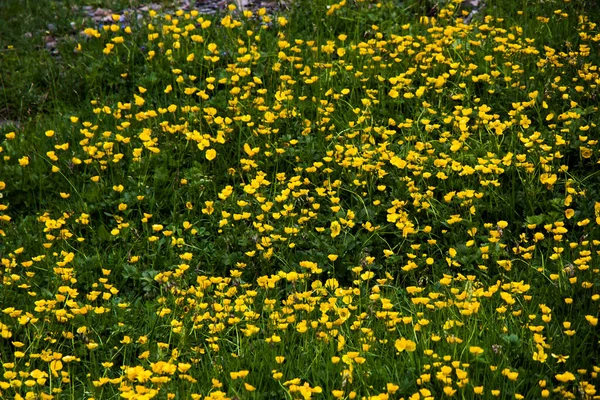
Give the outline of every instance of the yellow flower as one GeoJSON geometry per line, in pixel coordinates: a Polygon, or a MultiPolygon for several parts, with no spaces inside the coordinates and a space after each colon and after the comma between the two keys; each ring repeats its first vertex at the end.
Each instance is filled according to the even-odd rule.
{"type": "Polygon", "coordinates": [[[408,352],[414,352],[416,349],[416,343],[410,340],[404,338],[400,338],[395,341],[395,347],[399,353],[406,350],[408,352]]]}
{"type": "Polygon", "coordinates": [[[563,383],[576,380],[575,376],[570,372],[566,371],[568,372],[566,372],[562,374],[556,374],[555,377],[557,380],[563,383]]]}
{"type": "Polygon", "coordinates": [[[508,379],[512,381],[516,381],[518,378],[519,373],[514,371],[510,371],[509,369],[505,369],[504,371],[503,369],[503,375],[505,375],[508,379]]]}
{"type": "Polygon", "coordinates": [[[582,157],[587,159],[592,157],[592,149],[582,146],[580,148],[580,153],[582,157]]]}
{"type": "Polygon", "coordinates": [[[371,279],[375,276],[374,272],[370,271],[366,271],[360,276],[362,280],[366,280],[364,281],[371,279]]]}
{"type": "Polygon", "coordinates": [[[137,106],[141,106],[144,105],[145,101],[142,97],[135,94],[134,95],[134,101],[137,106]]]}
{"type": "Polygon", "coordinates": [[[333,238],[337,237],[340,233],[341,231],[341,227],[339,223],[340,222],[334,221],[331,224],[330,228],[331,230],[331,237],[333,238]]]}
{"type": "Polygon", "coordinates": [[[50,364],[50,368],[52,373],[54,376],[58,376],[59,375],[55,372],[62,370],[63,366],[62,362],[59,360],[52,360],[50,364]]]}
{"type": "Polygon", "coordinates": [[[211,161],[216,158],[217,154],[216,150],[212,149],[210,149],[206,151],[205,156],[209,161],[211,161]]]}
{"type": "Polygon", "coordinates": [[[402,169],[406,167],[407,163],[406,161],[396,156],[394,156],[390,159],[390,163],[396,167],[400,169],[402,169]]]}
{"type": "Polygon", "coordinates": [[[540,176],[540,182],[545,185],[549,188],[550,188],[555,184],[557,180],[557,175],[555,174],[551,174],[545,173],[540,176]]]}
{"type": "Polygon", "coordinates": [[[575,212],[573,209],[569,209],[565,210],[565,216],[567,219],[571,219],[574,216],[575,212]]]}
{"type": "Polygon", "coordinates": [[[399,385],[398,385],[391,383],[387,383],[386,385],[386,389],[388,393],[394,394],[399,388],[399,385]]]}
{"type": "Polygon", "coordinates": [[[562,355],[557,355],[553,353],[552,352],[552,357],[557,359],[557,363],[566,363],[566,362],[569,357],[570,356],[562,355]]]}
{"type": "Polygon", "coordinates": [[[236,380],[236,379],[240,378],[239,373],[237,372],[230,372],[230,376],[232,380],[236,380]]]}
{"type": "Polygon", "coordinates": [[[152,229],[154,232],[158,232],[162,230],[163,230],[164,226],[160,224],[154,224],[152,225],[152,229]]]}
{"type": "Polygon", "coordinates": [[[598,318],[595,317],[591,315],[586,315],[585,318],[589,323],[589,324],[593,326],[597,326],[598,322],[598,318]]]}
{"type": "Polygon", "coordinates": [[[484,351],[485,350],[480,347],[476,346],[470,346],[469,350],[470,352],[471,353],[477,355],[475,356],[481,355],[484,351]]]}
{"type": "Polygon", "coordinates": [[[278,372],[275,370],[273,370],[272,375],[273,378],[277,380],[279,380],[283,377],[283,373],[279,372],[278,372]]]}
{"type": "Polygon", "coordinates": [[[206,208],[203,208],[202,211],[203,214],[207,214],[209,215],[213,213],[214,211],[214,202],[212,201],[205,201],[206,208]]]}
{"type": "Polygon", "coordinates": [[[455,394],[457,390],[452,388],[451,386],[445,386],[443,390],[446,395],[450,397],[454,395],[455,394]]]}
{"type": "Polygon", "coordinates": [[[497,264],[503,268],[507,271],[510,271],[512,267],[512,262],[509,260],[499,260],[498,259],[497,264]]]}

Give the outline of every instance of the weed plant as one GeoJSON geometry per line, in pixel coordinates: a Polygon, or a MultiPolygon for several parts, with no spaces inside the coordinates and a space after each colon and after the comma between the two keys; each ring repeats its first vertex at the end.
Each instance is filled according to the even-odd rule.
{"type": "Polygon", "coordinates": [[[230,8],[214,17],[191,10],[113,14],[113,23],[97,27],[70,2],[3,2],[2,10],[0,124],[0,397],[22,399],[176,399],[307,399],[560,398],[586,399],[599,398],[600,348],[598,325],[600,294],[599,44],[598,12],[587,2],[566,1],[489,2],[475,10],[459,1],[354,1],[296,0],[285,13],[230,8]],[[49,53],[42,39],[51,22],[58,52],[49,53]]]}

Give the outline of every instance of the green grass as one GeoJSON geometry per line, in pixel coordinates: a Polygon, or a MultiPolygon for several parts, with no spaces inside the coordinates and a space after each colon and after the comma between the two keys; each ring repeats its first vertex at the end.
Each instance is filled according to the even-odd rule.
{"type": "Polygon", "coordinates": [[[295,1],[284,14],[228,9],[212,17],[175,9],[137,19],[124,13],[142,2],[1,2],[0,6],[0,157],[0,305],[0,396],[10,398],[349,398],[371,399],[464,398],[598,398],[600,202],[598,130],[598,13],[591,2],[526,2],[520,11],[504,1],[488,1],[468,25],[462,22],[471,10],[458,2],[408,1],[295,1]],[[81,10],[84,4],[114,9],[115,23],[100,27],[81,10]]]}

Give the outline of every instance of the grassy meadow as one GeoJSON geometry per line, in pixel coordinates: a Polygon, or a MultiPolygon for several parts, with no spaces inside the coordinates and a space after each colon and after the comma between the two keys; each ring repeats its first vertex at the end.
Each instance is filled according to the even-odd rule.
{"type": "Polygon", "coordinates": [[[0,397],[8,399],[474,399],[600,399],[600,110],[600,14],[594,1],[547,0],[473,2],[417,0],[296,0],[278,9],[228,7],[212,16],[161,1],[162,9],[135,11],[141,1],[5,1],[0,1],[0,397]],[[82,10],[84,5],[111,7],[110,21],[99,23],[82,10]]]}

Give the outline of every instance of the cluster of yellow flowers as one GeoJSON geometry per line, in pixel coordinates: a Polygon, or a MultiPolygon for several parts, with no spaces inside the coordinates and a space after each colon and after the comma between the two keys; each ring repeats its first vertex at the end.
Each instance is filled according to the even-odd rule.
{"type": "MultiPolygon", "coordinates": [[[[69,394],[101,398],[117,394],[126,399],[176,398],[213,399],[249,398],[269,393],[290,398],[432,399],[441,396],[596,398],[600,362],[591,355],[598,345],[600,205],[589,192],[598,189],[581,174],[599,163],[595,98],[600,80],[593,49],[600,41],[597,25],[583,15],[576,18],[580,42],[557,49],[525,34],[522,27],[491,16],[467,25],[457,14],[459,1],[448,2],[437,16],[384,29],[374,23],[359,35],[351,32],[310,39],[293,36],[294,20],[232,7],[221,20],[211,21],[190,10],[161,15],[151,11],[141,26],[86,28],[77,51],[99,57],[116,67],[132,92],[119,98],[93,100],[89,116],[72,116],[64,126],[43,130],[32,153],[18,147],[30,139],[18,132],[8,132],[0,146],[6,164],[53,182],[51,198],[38,200],[45,206],[31,212],[9,209],[11,196],[20,189],[9,179],[0,186],[0,236],[2,305],[0,324],[3,375],[0,379],[0,396],[52,399],[69,394]]],[[[332,22],[351,12],[345,0],[330,6],[325,14],[332,22]]],[[[559,10],[537,22],[559,26],[571,16],[559,10]]]]}

